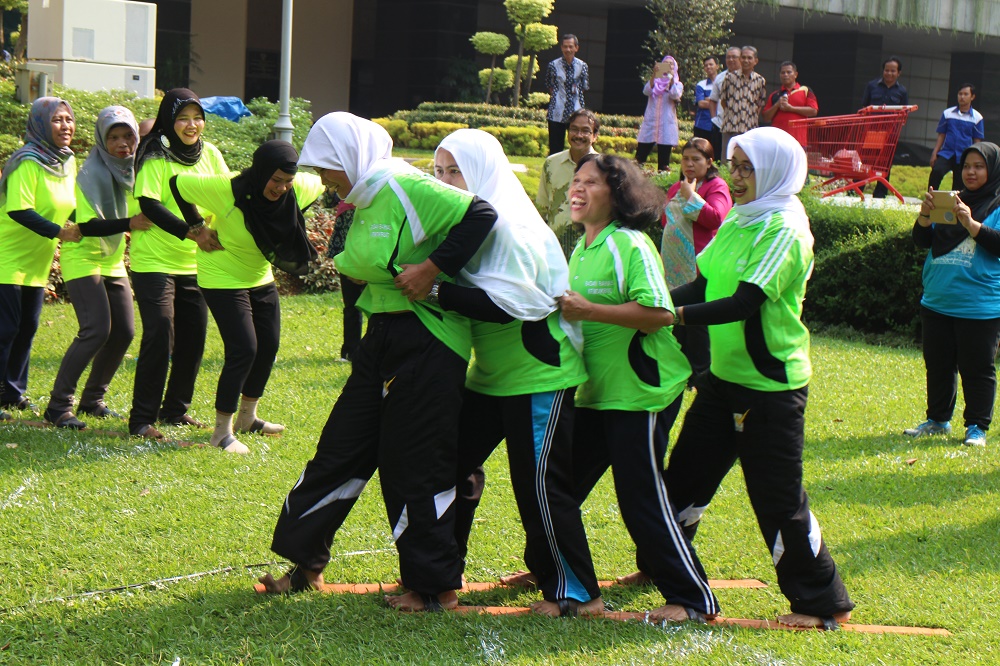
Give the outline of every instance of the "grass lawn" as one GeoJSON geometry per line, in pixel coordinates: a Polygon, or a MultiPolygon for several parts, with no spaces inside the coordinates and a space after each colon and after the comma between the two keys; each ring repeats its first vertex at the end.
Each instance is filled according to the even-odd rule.
{"type": "MultiPolygon", "coordinates": [[[[814,512],[856,604],[855,623],[945,627],[955,634],[948,638],[654,626],[598,620],[403,614],[389,610],[378,596],[308,594],[274,598],[254,595],[251,584],[263,570],[282,571],[268,547],[281,500],[301,472],[350,367],[333,361],[340,347],[341,303],[338,295],[284,298],[282,350],[260,409],[262,417],[289,425],[283,438],[245,437],[252,454],[232,457],[210,447],[180,447],[80,432],[35,429],[15,423],[0,428],[0,664],[418,664],[429,663],[596,664],[995,664],[1000,662],[1000,612],[994,602],[1000,588],[998,443],[972,450],[953,438],[911,441],[899,432],[923,419],[923,367],[919,349],[878,347],[818,335],[814,340],[814,377],[808,414],[805,478],[814,512]],[[90,596],[81,593],[158,580],[162,582],[90,596]]],[[[730,617],[772,618],[787,609],[736,470],[729,476],[704,520],[695,543],[711,578],[760,578],[768,589],[718,591],[723,610],[730,617]]],[[[487,493],[472,536],[467,578],[484,582],[520,568],[523,539],[501,449],[489,463],[487,493]]],[[[398,566],[376,481],[365,491],[334,543],[334,558],[326,572],[328,582],[393,581],[398,566]]],[[[598,575],[605,579],[633,571],[633,550],[619,516],[609,478],[605,478],[583,507],[598,575]]],[[[44,407],[59,361],[77,327],[70,305],[45,306],[35,347],[29,393],[44,407]]],[[[221,345],[213,323],[191,413],[212,421],[213,390],[221,367],[221,345]]],[[[614,609],[643,610],[662,604],[652,587],[608,590],[605,599],[614,609]]],[[[127,412],[135,361],[129,358],[111,386],[108,403],[116,411],[127,412]]],[[[524,605],[538,595],[497,590],[461,596],[465,604],[524,605]]],[[[206,444],[210,432],[172,430],[168,435],[206,444]]],[[[124,423],[105,424],[90,424],[125,431],[124,423]]]]}

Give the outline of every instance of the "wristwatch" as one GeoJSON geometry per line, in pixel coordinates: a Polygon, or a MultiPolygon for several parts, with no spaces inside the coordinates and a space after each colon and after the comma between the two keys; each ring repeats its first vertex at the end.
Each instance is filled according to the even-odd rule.
{"type": "Polygon", "coordinates": [[[439,279],[435,279],[430,290],[424,300],[428,303],[433,304],[439,304],[439,292],[440,286],[442,281],[439,279]]]}

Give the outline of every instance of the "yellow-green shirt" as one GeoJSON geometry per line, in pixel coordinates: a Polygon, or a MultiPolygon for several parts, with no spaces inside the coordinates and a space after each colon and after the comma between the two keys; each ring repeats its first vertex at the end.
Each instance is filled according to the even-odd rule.
{"type": "MultiPolygon", "coordinates": [[[[131,271],[136,272],[153,272],[180,275],[196,274],[196,243],[189,239],[182,240],[154,225],[150,230],[133,232],[131,242],[131,271]]],[[[229,174],[229,170],[219,150],[212,144],[204,142],[201,158],[194,166],[187,166],[161,158],[151,158],[144,162],[136,177],[134,192],[136,199],[144,197],[158,200],[179,219],[183,217],[170,189],[169,182],[171,177],[181,174],[199,174],[206,175],[229,174]]],[[[210,215],[209,211],[200,211],[209,222],[210,215]]]]}
{"type": "MultiPolygon", "coordinates": [[[[229,175],[202,176],[194,175],[179,175],[176,180],[177,188],[183,198],[212,213],[211,227],[218,233],[220,243],[224,249],[210,252],[197,249],[197,279],[199,287],[213,289],[248,289],[268,284],[274,281],[271,265],[261,252],[246,226],[243,212],[236,206],[229,175]]],[[[304,208],[313,202],[323,193],[324,187],[319,176],[307,173],[297,173],[293,187],[300,208],[304,208]]]]}
{"type": "MultiPolygon", "coordinates": [[[[79,243],[64,243],[60,249],[60,263],[63,279],[67,281],[83,277],[97,275],[116,278],[127,277],[124,261],[126,242],[122,237],[116,246],[113,240],[99,237],[84,237],[79,243]]],[[[98,217],[81,189],[76,186],[76,221],[82,227],[90,221],[98,217]]],[[[128,195],[128,217],[139,214],[139,204],[132,195],[128,195]]]]}
{"type": "Polygon", "coordinates": [[[34,210],[41,216],[60,226],[66,223],[75,208],[75,179],[76,169],[74,157],[70,157],[64,167],[69,175],[62,177],[52,175],[36,162],[28,160],[22,162],[8,175],[7,184],[6,203],[0,215],[0,283],[34,287],[46,287],[58,239],[48,239],[30,230],[9,217],[6,211],[34,210]]]}

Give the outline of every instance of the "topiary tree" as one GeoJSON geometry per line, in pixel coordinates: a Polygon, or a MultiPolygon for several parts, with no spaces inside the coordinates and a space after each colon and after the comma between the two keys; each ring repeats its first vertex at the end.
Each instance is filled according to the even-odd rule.
{"type": "MultiPolygon", "coordinates": [[[[515,28],[515,35],[518,41],[517,65],[516,69],[515,80],[520,81],[525,44],[526,28],[529,24],[538,23],[543,18],[547,17],[553,10],[555,0],[504,0],[504,4],[509,19],[515,28]]],[[[515,89],[512,106],[518,106],[520,102],[520,84],[515,89]]]]}
{"type": "Polygon", "coordinates": [[[486,89],[486,102],[488,103],[492,93],[493,79],[493,73],[496,68],[496,56],[505,54],[510,46],[510,41],[508,37],[499,33],[487,32],[477,32],[469,39],[478,53],[492,56],[491,66],[489,70],[490,74],[488,81],[485,85],[486,89]]]}
{"type": "MultiPolygon", "coordinates": [[[[540,67],[536,61],[525,66],[522,62],[521,81],[529,80],[537,74],[540,67]]],[[[511,72],[512,76],[516,73],[518,62],[516,55],[510,55],[503,60],[503,67],[511,72]]]]}
{"type": "MultiPolygon", "coordinates": [[[[682,81],[695,81],[701,78],[704,57],[723,54],[733,35],[731,28],[736,12],[736,0],[703,0],[693,3],[682,0],[647,0],[646,6],[656,20],[657,28],[650,32],[644,48],[658,61],[668,54],[673,56],[678,64],[679,74],[682,81]]],[[[639,74],[647,80],[651,72],[648,66],[644,66],[639,74]]],[[[685,99],[692,96],[693,86],[685,86],[685,99]]]]}
{"type": "MultiPolygon", "coordinates": [[[[536,60],[537,54],[558,44],[558,30],[556,26],[539,23],[533,23],[526,26],[525,30],[524,49],[530,54],[529,59],[528,71],[537,72],[538,68],[536,60]]],[[[531,84],[534,78],[533,74],[527,81],[526,95],[531,94],[531,84]]]]}
{"type": "MultiPolygon", "coordinates": [[[[514,75],[510,70],[503,68],[492,68],[488,69],[480,70],[479,75],[480,84],[487,87],[489,81],[492,81],[492,86],[497,92],[509,89],[513,87],[514,75]]],[[[488,104],[490,99],[486,99],[488,104]]]]}

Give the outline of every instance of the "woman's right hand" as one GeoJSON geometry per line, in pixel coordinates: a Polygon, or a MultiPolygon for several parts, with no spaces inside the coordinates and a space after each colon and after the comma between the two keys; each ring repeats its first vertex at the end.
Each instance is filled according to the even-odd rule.
{"type": "Polygon", "coordinates": [[[58,239],[64,242],[78,242],[83,238],[78,224],[72,223],[61,228],[57,235],[58,239]]]}
{"type": "Polygon", "coordinates": [[[153,224],[143,213],[140,213],[130,218],[129,227],[131,231],[147,230],[151,228],[153,224]]]}
{"type": "Polygon", "coordinates": [[[933,198],[934,188],[929,187],[923,198],[917,220],[918,224],[925,227],[930,226],[930,212],[935,209],[933,198]]]}

